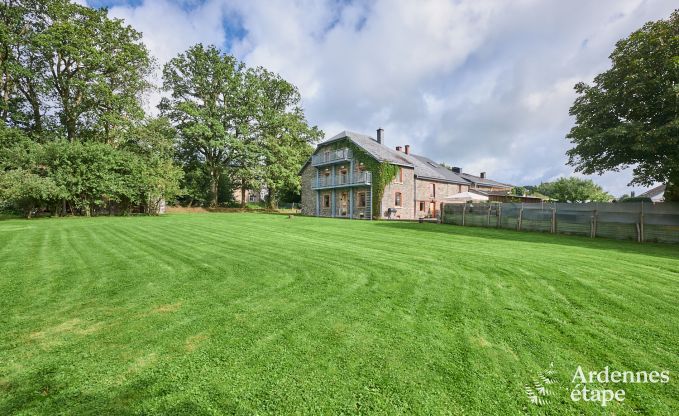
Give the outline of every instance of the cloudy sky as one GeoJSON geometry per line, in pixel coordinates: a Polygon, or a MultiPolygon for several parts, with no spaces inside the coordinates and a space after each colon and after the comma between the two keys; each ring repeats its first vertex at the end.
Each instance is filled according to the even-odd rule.
{"type": "MultiPolygon", "coordinates": [[[[570,144],[565,137],[573,122],[567,112],[575,96],[572,85],[580,81],[590,82],[595,75],[609,67],[608,57],[616,42],[648,21],[669,17],[677,0],[514,0],[350,1],[232,0],[78,0],[93,7],[109,7],[111,16],[121,17],[144,34],[145,42],[161,64],[195,43],[214,44],[252,66],[261,65],[280,74],[299,87],[309,122],[322,128],[328,137],[346,129],[374,135],[376,127],[383,127],[388,146],[410,144],[413,152],[460,167],[471,174],[486,170],[491,178],[522,185],[535,184],[573,173],[564,155],[570,144]]],[[[625,187],[631,178],[629,171],[592,177],[615,195],[643,189],[625,187]]]]}

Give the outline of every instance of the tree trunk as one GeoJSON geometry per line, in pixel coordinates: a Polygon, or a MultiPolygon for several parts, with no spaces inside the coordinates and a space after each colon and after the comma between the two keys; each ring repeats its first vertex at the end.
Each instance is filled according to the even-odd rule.
{"type": "Polygon", "coordinates": [[[210,186],[211,192],[211,198],[210,207],[217,207],[218,203],[219,180],[219,172],[214,168],[211,173],[211,182],[210,186]]]}
{"type": "Polygon", "coordinates": [[[277,201],[275,196],[276,192],[275,188],[271,187],[270,186],[269,191],[267,197],[267,204],[268,208],[272,209],[276,209],[277,207],[277,201]]]}
{"type": "Polygon", "coordinates": [[[241,207],[244,208],[245,208],[246,204],[246,199],[245,195],[246,191],[246,182],[243,178],[241,181],[241,190],[240,188],[241,194],[241,207]]]}

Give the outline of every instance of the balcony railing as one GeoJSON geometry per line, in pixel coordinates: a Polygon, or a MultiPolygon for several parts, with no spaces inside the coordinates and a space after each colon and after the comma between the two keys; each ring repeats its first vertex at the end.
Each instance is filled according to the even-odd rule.
{"type": "Polygon", "coordinates": [[[352,157],[352,153],[350,149],[345,148],[331,151],[327,151],[316,154],[312,156],[312,165],[317,166],[345,161],[349,161],[352,157]]]}
{"type": "Polygon", "coordinates": [[[313,180],[312,189],[318,189],[359,185],[371,185],[371,172],[361,172],[353,175],[351,179],[348,174],[342,175],[334,175],[322,176],[316,180],[313,180]]]}

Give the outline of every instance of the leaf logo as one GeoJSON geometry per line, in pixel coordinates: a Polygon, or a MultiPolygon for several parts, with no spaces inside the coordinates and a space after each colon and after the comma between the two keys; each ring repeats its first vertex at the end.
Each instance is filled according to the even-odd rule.
{"type": "Polygon", "coordinates": [[[553,394],[549,386],[554,384],[557,382],[556,377],[556,372],[553,368],[553,363],[551,363],[549,368],[541,372],[528,384],[524,385],[524,391],[531,404],[538,406],[541,406],[549,404],[549,397],[553,394]]]}

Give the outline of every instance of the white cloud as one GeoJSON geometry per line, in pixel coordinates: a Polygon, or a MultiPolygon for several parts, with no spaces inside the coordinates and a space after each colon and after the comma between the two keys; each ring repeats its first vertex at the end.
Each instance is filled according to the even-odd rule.
{"type": "MultiPolygon", "coordinates": [[[[490,177],[518,184],[530,184],[573,173],[565,164],[569,144],[564,137],[573,123],[567,113],[574,97],[573,84],[588,80],[609,66],[608,57],[616,42],[647,21],[667,17],[677,4],[669,0],[546,1],[538,0],[503,1],[439,0],[417,2],[388,0],[347,2],[302,0],[296,1],[208,0],[191,4],[164,0],[145,0],[141,5],[112,7],[111,15],[121,17],[144,33],[144,39],[161,64],[196,42],[217,44],[251,65],[261,65],[279,73],[299,87],[309,120],[323,128],[328,136],[344,129],[373,133],[378,126],[385,127],[388,145],[411,143],[414,151],[474,172],[487,171],[490,177]],[[225,21],[239,21],[246,34],[240,39],[226,39],[225,21]]],[[[593,178],[616,194],[623,193],[631,175],[628,171],[593,178]]]]}

